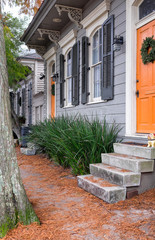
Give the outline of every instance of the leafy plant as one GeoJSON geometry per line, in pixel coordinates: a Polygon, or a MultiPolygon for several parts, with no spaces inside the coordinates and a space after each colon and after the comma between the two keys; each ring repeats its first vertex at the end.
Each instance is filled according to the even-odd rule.
{"type": "Polygon", "coordinates": [[[85,174],[89,173],[89,164],[93,163],[97,163],[101,162],[101,153],[113,152],[113,143],[117,141],[117,137],[120,130],[120,126],[116,124],[108,125],[105,118],[103,122],[100,122],[97,118],[91,121],[87,117],[83,117],[79,115],[74,117],[72,116],[63,116],[55,118],[56,119],[47,120],[34,126],[32,126],[30,135],[28,136],[28,140],[36,144],[42,152],[48,153],[48,156],[61,165],[65,167],[71,167],[73,174],[77,175],[85,174]]]}
{"type": "Polygon", "coordinates": [[[22,34],[24,31],[24,27],[26,20],[26,18],[22,20],[23,19],[19,20],[18,18],[14,17],[10,14],[4,14],[3,19],[4,30],[5,46],[6,50],[7,66],[9,82],[9,86],[13,88],[14,88],[18,87],[18,83],[21,79],[25,79],[27,76],[27,75],[31,73],[30,69],[26,66],[22,65],[18,60],[19,55],[22,53],[22,48],[20,47],[24,44],[20,41],[20,38],[22,34]]]}

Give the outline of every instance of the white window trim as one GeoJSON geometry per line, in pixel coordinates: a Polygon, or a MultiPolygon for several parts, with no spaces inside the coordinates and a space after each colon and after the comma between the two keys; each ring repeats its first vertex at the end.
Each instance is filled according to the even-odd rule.
{"type": "Polygon", "coordinates": [[[104,103],[108,101],[106,100],[100,100],[102,99],[98,100],[97,102],[97,100],[93,102],[89,102],[85,104],[87,105],[90,105],[95,104],[104,103]]]}
{"type": "Polygon", "coordinates": [[[136,89],[136,55],[137,35],[137,29],[148,23],[152,20],[155,19],[155,14],[154,12],[145,17],[139,21],[138,22],[139,14],[138,8],[142,1],[143,0],[126,0],[126,136],[130,136],[137,137],[141,136],[146,137],[146,134],[137,134],[136,131],[137,131],[136,126],[136,93],[135,95],[136,89]]]}
{"type": "MultiPolygon", "coordinates": [[[[66,81],[67,75],[67,55],[72,48],[76,41],[76,36],[77,32],[73,30],[71,30],[66,36],[59,41],[59,44],[62,49],[62,54],[63,54],[66,61],[65,60],[64,67],[64,77],[66,81]]],[[[71,104],[67,104],[66,99],[67,93],[66,82],[65,80],[64,87],[64,96],[65,100],[64,103],[64,107],[62,108],[73,107],[73,105],[71,104]]]]}
{"type": "Polygon", "coordinates": [[[92,60],[92,38],[96,31],[102,27],[102,25],[104,22],[108,17],[108,12],[110,8],[110,4],[109,0],[106,0],[100,4],[88,15],[84,18],[81,22],[83,26],[86,30],[86,35],[89,39],[90,43],[89,52],[89,62],[90,70],[88,74],[89,84],[89,90],[90,94],[88,98],[88,103],[86,104],[92,104],[96,102],[97,103],[102,102],[106,102],[101,100],[101,97],[97,98],[93,98],[93,76],[92,65],[93,67],[92,60]]]}

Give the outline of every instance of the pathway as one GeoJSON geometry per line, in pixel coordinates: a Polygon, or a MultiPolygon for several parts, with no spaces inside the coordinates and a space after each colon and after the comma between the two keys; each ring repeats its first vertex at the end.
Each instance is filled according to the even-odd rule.
{"type": "Polygon", "coordinates": [[[151,240],[155,239],[155,189],[128,200],[123,201],[111,205],[91,195],[78,187],[76,177],[72,176],[69,170],[65,170],[61,167],[51,163],[48,159],[41,155],[31,156],[26,156],[20,153],[19,148],[17,148],[17,155],[23,181],[29,199],[33,206],[35,211],[41,222],[41,226],[34,223],[28,226],[22,226],[20,223],[17,228],[10,231],[4,239],[5,240],[87,240],[151,240]]]}

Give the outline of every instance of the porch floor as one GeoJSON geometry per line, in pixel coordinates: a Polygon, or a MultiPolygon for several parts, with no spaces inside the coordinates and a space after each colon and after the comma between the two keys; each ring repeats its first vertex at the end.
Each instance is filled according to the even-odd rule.
{"type": "Polygon", "coordinates": [[[41,222],[41,225],[33,224],[26,226],[19,224],[17,228],[9,231],[4,240],[20,240],[71,240],[69,239],[77,240],[104,240],[111,239],[120,240],[124,239],[128,240],[147,239],[154,239],[155,227],[153,220],[155,212],[155,189],[130,199],[113,204],[109,204],[86,192],[77,186],[77,179],[73,176],[69,170],[65,170],[61,167],[57,166],[42,155],[28,156],[21,154],[18,147],[17,150],[17,156],[23,182],[29,199],[33,206],[35,211],[41,222]]]}

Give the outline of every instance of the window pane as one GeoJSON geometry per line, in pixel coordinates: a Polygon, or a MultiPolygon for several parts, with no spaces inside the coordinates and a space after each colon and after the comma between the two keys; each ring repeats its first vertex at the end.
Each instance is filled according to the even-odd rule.
{"type": "Polygon", "coordinates": [[[67,77],[70,76],[71,76],[71,50],[67,55],[67,77]]]}
{"type": "Polygon", "coordinates": [[[71,50],[67,55],[67,77],[70,76],[71,76],[71,50]]]}
{"type": "Polygon", "coordinates": [[[72,78],[70,78],[67,80],[68,82],[67,86],[68,84],[68,103],[71,103],[72,97],[72,78]]]}
{"type": "Polygon", "coordinates": [[[93,48],[96,48],[97,47],[99,43],[98,38],[99,38],[98,35],[98,31],[94,34],[93,39],[93,48]]]}
{"type": "Polygon", "coordinates": [[[93,64],[94,64],[98,63],[99,59],[98,61],[98,48],[94,48],[96,49],[93,49],[93,64]]]}
{"type": "Polygon", "coordinates": [[[68,62],[67,67],[67,77],[70,76],[71,76],[71,62],[72,61],[68,62]]]}
{"type": "Polygon", "coordinates": [[[139,19],[141,19],[149,14],[154,11],[155,11],[155,0],[144,0],[139,7],[139,19]]]}
{"type": "Polygon", "coordinates": [[[93,60],[92,58],[93,65],[95,64],[99,64],[94,67],[93,68],[93,73],[94,77],[93,81],[94,87],[94,92],[93,97],[96,98],[100,97],[101,95],[101,64],[98,63],[102,60],[102,30],[100,29],[94,34],[93,39],[93,51],[92,49],[93,60]]]}
{"type": "Polygon", "coordinates": [[[94,98],[100,97],[101,95],[101,64],[100,64],[94,67],[94,98]]]}

